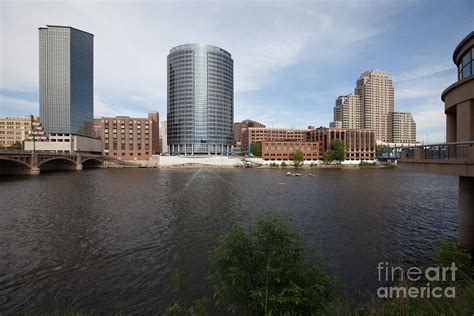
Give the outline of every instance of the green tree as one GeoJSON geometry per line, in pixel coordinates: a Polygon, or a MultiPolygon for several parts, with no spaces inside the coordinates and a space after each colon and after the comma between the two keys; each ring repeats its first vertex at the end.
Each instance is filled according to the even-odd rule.
{"type": "Polygon", "coordinates": [[[255,143],[251,144],[251,151],[252,155],[257,157],[261,157],[261,144],[259,143],[255,143]]]}
{"type": "Polygon", "coordinates": [[[322,160],[326,163],[332,163],[330,162],[334,161],[334,151],[332,150],[328,150],[323,153],[323,155],[322,160]]]}
{"type": "Polygon", "coordinates": [[[341,140],[337,140],[335,139],[331,141],[331,150],[335,151],[334,152],[334,159],[340,161],[344,161],[346,158],[346,149],[344,144],[341,140]]]}
{"type": "Polygon", "coordinates": [[[228,304],[229,311],[254,315],[316,315],[325,309],[333,299],[337,283],[335,279],[329,275],[321,257],[315,252],[308,251],[303,242],[301,235],[286,217],[268,211],[258,217],[251,227],[247,228],[237,226],[219,238],[218,246],[211,251],[210,258],[212,265],[212,274],[209,278],[213,285],[216,304],[228,304]]]}
{"type": "Polygon", "coordinates": [[[290,156],[293,161],[295,167],[297,167],[304,162],[304,153],[300,150],[294,150],[290,155],[290,156]]]}

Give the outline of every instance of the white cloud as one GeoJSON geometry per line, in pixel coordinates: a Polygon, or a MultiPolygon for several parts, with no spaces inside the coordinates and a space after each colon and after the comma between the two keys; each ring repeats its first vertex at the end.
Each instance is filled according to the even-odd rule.
{"type": "Polygon", "coordinates": [[[456,69],[452,62],[446,62],[441,64],[431,65],[426,66],[424,65],[419,67],[413,70],[394,75],[392,80],[395,82],[407,81],[409,80],[418,79],[436,74],[450,70],[452,73],[456,73],[455,69],[456,69]]]}

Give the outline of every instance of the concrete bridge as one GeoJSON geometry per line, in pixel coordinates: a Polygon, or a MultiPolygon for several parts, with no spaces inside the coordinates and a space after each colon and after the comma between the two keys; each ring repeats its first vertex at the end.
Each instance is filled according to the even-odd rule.
{"type": "Polygon", "coordinates": [[[102,166],[102,157],[98,155],[88,154],[82,154],[78,153],[74,154],[46,152],[16,151],[0,151],[0,175],[11,175],[20,174],[39,175],[42,171],[65,170],[81,170],[84,168],[98,168],[102,166]]]}

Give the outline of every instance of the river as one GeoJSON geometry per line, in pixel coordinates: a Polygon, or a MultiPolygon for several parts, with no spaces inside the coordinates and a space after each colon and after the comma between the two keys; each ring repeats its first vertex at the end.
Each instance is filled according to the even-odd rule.
{"type": "Polygon", "coordinates": [[[208,250],[216,244],[217,237],[228,229],[233,221],[247,225],[260,212],[265,209],[287,212],[302,231],[307,243],[319,248],[334,275],[342,280],[344,293],[349,300],[362,302],[374,294],[378,286],[376,266],[381,261],[396,263],[427,265],[432,253],[434,240],[441,238],[456,238],[458,177],[413,173],[390,169],[369,169],[320,169],[312,171],[317,177],[286,177],[287,170],[267,169],[105,169],[50,173],[37,176],[18,176],[0,177],[0,313],[63,311],[69,308],[91,312],[116,312],[145,314],[160,313],[177,298],[183,303],[205,296],[212,299],[212,290],[206,280],[209,273],[208,250]],[[183,288],[177,294],[170,275],[175,270],[182,272],[184,279],[183,288]]]}

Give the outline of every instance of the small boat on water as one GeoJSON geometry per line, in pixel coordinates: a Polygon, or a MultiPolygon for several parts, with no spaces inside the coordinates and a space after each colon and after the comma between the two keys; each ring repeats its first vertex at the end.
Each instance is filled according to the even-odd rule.
{"type": "Polygon", "coordinates": [[[308,176],[310,177],[314,177],[317,176],[311,173],[309,173],[308,176]]]}

